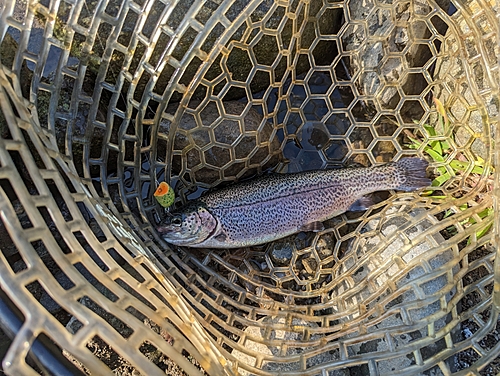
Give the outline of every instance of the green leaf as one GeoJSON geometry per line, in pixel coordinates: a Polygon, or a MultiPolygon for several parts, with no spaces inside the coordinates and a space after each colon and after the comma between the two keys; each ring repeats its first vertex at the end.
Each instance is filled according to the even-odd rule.
{"type": "MultiPolygon", "coordinates": [[[[450,163],[450,168],[451,166],[454,171],[466,171],[468,167],[469,169],[470,163],[471,162],[466,162],[454,160],[453,159],[450,163]]],[[[477,174],[483,174],[485,169],[481,166],[475,165],[472,170],[471,172],[477,174]]]]}
{"type": "Polygon", "coordinates": [[[444,174],[435,178],[432,182],[431,185],[434,186],[440,186],[442,185],[451,178],[451,176],[448,172],[444,174]]]}
{"type": "Polygon", "coordinates": [[[484,173],[484,169],[483,167],[479,165],[475,165],[473,169],[472,168],[472,173],[478,174],[482,174],[484,173]]]}
{"type": "Polygon", "coordinates": [[[453,160],[450,162],[450,166],[453,170],[458,171],[464,171],[469,167],[470,163],[466,162],[456,161],[458,160],[453,160]]]}
{"type": "Polygon", "coordinates": [[[444,215],[443,218],[444,219],[448,217],[453,214],[455,213],[451,210],[449,208],[444,215]]]}
{"type": "Polygon", "coordinates": [[[448,172],[446,168],[447,167],[442,166],[441,167],[437,167],[436,169],[439,173],[439,175],[442,175],[447,173],[448,172]]]}
{"type": "Polygon", "coordinates": [[[458,232],[454,226],[451,226],[447,228],[446,229],[451,236],[455,236],[458,232]]]}
{"type": "Polygon", "coordinates": [[[478,231],[476,234],[477,239],[479,239],[488,233],[488,232],[491,228],[493,224],[494,223],[489,223],[489,224],[485,226],[482,230],[478,231]]]}
{"type": "Polygon", "coordinates": [[[445,158],[440,154],[428,147],[424,148],[425,153],[426,152],[432,157],[434,161],[439,162],[444,162],[445,160],[445,158]]]}
{"type": "Polygon", "coordinates": [[[434,141],[434,146],[433,144],[432,148],[434,151],[442,156],[443,155],[443,151],[442,146],[440,141],[434,141]]]}
{"type": "Polygon", "coordinates": [[[443,151],[448,151],[450,149],[450,145],[447,141],[443,140],[445,141],[441,141],[441,145],[443,149],[443,151]]]}
{"type": "MultiPolygon", "coordinates": [[[[476,239],[478,240],[487,234],[491,228],[493,224],[494,223],[490,223],[487,225],[482,229],[476,232],[476,239]]],[[[468,245],[471,243],[471,239],[469,238],[467,242],[467,246],[468,245]]]]}
{"type": "MultiPolygon", "coordinates": [[[[413,143],[416,147],[416,148],[421,147],[419,146],[423,143],[421,142],[420,142],[416,139],[412,138],[408,136],[408,137],[413,143]]],[[[412,146],[412,144],[408,145],[411,146],[412,146]]]]}
{"type": "Polygon", "coordinates": [[[436,132],[435,128],[429,125],[425,125],[424,123],[424,128],[429,135],[430,136],[435,136],[437,135],[436,132]]]}
{"type": "Polygon", "coordinates": [[[478,216],[482,219],[483,219],[493,214],[493,208],[487,208],[482,211],[478,213],[478,216]]]}

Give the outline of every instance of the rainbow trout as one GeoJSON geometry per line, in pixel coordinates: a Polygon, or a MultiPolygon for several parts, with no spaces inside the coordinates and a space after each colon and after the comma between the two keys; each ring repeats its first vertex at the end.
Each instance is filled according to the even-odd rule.
{"type": "Polygon", "coordinates": [[[269,174],[251,181],[242,182],[207,194],[183,207],[160,224],[157,229],[166,242],[181,246],[205,248],[234,248],[261,244],[273,241],[301,231],[322,231],[324,227],[322,222],[350,210],[363,210],[368,208],[372,203],[367,195],[375,191],[392,190],[413,191],[430,185],[431,181],[426,176],[427,160],[416,158],[404,158],[399,161],[380,166],[365,168],[350,168],[312,171],[288,174],[269,174]]]}

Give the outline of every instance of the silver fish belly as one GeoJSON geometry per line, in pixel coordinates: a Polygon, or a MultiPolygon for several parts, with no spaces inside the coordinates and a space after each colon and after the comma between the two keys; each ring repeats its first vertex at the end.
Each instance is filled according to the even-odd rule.
{"type": "Polygon", "coordinates": [[[173,244],[191,247],[216,248],[234,248],[261,244],[273,241],[301,231],[318,231],[323,229],[321,222],[343,213],[354,207],[361,209],[366,208],[363,196],[376,191],[393,189],[411,191],[430,185],[430,181],[426,176],[427,161],[417,158],[405,158],[397,162],[371,168],[351,168],[313,171],[290,174],[278,174],[266,175],[254,180],[237,184],[209,193],[198,200],[181,209],[165,222],[159,225],[158,230],[166,241],[173,244]]]}

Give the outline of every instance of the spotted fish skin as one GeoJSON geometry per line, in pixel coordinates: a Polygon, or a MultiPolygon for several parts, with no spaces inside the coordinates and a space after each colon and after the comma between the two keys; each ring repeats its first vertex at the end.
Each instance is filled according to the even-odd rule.
{"type": "Polygon", "coordinates": [[[320,223],[347,211],[364,196],[375,191],[388,190],[397,190],[410,191],[429,186],[431,181],[426,177],[427,160],[416,158],[404,158],[399,161],[376,167],[320,170],[289,174],[272,174],[263,176],[254,180],[240,183],[207,194],[198,200],[187,205],[159,226],[158,230],[166,241],[173,244],[191,247],[212,248],[235,248],[262,244],[282,238],[303,230],[317,230],[320,223]]]}

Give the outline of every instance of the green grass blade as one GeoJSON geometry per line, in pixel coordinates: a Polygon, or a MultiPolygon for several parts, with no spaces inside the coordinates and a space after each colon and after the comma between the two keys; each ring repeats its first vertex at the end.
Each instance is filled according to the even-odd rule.
{"type": "Polygon", "coordinates": [[[487,225],[481,230],[476,233],[476,238],[479,239],[487,234],[491,228],[493,224],[494,223],[490,223],[487,225]]]}
{"type": "Polygon", "coordinates": [[[429,147],[427,147],[423,149],[426,152],[432,157],[434,161],[439,162],[444,162],[445,160],[445,158],[440,154],[435,151],[429,147]]]}
{"type": "Polygon", "coordinates": [[[442,175],[437,177],[432,181],[431,185],[434,186],[440,186],[442,185],[451,178],[451,176],[447,171],[446,173],[442,175]]]}
{"type": "Polygon", "coordinates": [[[435,128],[429,125],[424,125],[424,129],[425,129],[429,136],[435,136],[437,135],[436,132],[435,128]]]}
{"type": "Polygon", "coordinates": [[[434,141],[434,145],[432,146],[432,150],[433,150],[440,155],[443,155],[443,149],[441,143],[441,141],[434,141]]]}
{"type": "Polygon", "coordinates": [[[452,160],[450,163],[450,167],[455,171],[464,171],[469,167],[470,163],[468,162],[463,162],[455,160],[452,160]]]}

